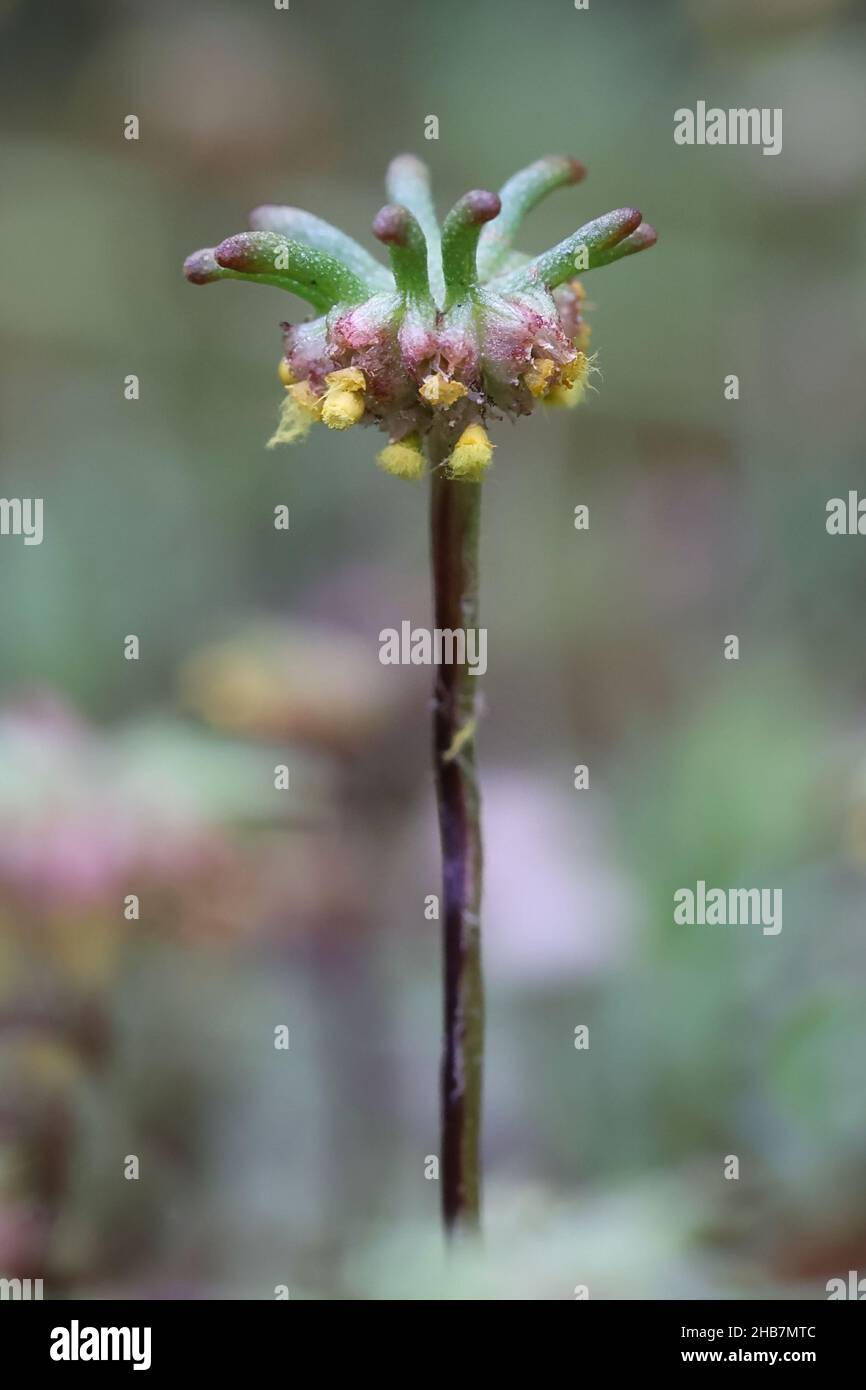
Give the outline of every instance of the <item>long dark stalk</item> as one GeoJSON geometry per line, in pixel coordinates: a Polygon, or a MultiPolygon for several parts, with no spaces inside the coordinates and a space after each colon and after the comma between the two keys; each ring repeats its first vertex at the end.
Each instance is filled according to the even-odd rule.
{"type": "MultiPolygon", "coordinates": [[[[449,1235],[478,1229],[480,1222],[480,1154],[484,1011],[480,929],[482,851],[475,758],[478,680],[466,665],[444,664],[437,666],[434,690],[434,763],[443,868],[444,1037],[441,1076],[441,1187],[444,1225],[449,1235]]],[[[450,480],[441,465],[447,450],[433,444],[429,452],[432,469],[431,531],[435,628],[450,630],[476,628],[478,621],[478,549],[481,485],[450,480]]]]}

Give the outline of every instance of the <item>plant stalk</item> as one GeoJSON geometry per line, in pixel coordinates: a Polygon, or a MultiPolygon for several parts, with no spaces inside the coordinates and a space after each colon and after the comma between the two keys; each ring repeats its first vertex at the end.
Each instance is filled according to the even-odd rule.
{"type": "MultiPolygon", "coordinates": [[[[442,928],[443,932],[444,1034],[441,1074],[441,1186],[443,1222],[448,1236],[479,1230],[480,1221],[480,1154],[484,1011],[480,929],[482,878],[482,849],[475,751],[477,680],[466,664],[440,664],[436,670],[434,690],[434,767],[443,868],[442,928]]],[[[432,437],[428,449],[432,471],[431,540],[435,628],[449,630],[478,627],[478,551],[481,485],[448,479],[442,466],[449,447],[432,437]]]]}

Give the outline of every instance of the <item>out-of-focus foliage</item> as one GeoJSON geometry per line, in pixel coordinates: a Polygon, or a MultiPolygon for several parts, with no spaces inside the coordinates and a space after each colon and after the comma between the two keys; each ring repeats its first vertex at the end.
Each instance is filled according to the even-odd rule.
{"type": "Polygon", "coordinates": [[[277,1283],[314,1298],[572,1298],[577,1284],[609,1297],[823,1295],[827,1277],[866,1266],[864,1083],[866,666],[863,538],[826,535],[825,502],[861,485],[866,401],[864,22],[859,7],[836,0],[781,0],[771,5],[622,0],[587,11],[498,0],[342,7],[338,25],[326,6],[78,2],[60,7],[2,6],[0,277],[0,493],[45,498],[44,544],[0,537],[2,697],[0,737],[0,1273],[41,1275],[55,1292],[271,1297],[277,1283]],[[526,248],[536,252],[601,207],[642,206],[661,234],[658,248],[586,283],[602,381],[581,411],[502,428],[483,507],[483,608],[490,644],[481,750],[488,834],[488,1249],[443,1268],[426,1156],[437,1153],[438,929],[422,908],[438,877],[428,761],[429,672],[377,665],[379,630],[427,619],[426,497],[370,469],[373,435],[315,433],[302,453],[264,452],[278,409],[279,318],[304,312],[292,299],[239,285],[200,295],[182,281],[182,257],[265,201],[306,206],[362,238],[381,200],[380,169],[402,147],[427,156],[444,202],[550,150],[575,153],[590,179],[534,213],[526,248]],[[672,893],[696,883],[783,888],[784,930],[675,928],[672,893]],[[784,109],[784,152],[674,146],[673,111],[696,103],[784,109]],[[573,791],[575,764],[590,765],[590,791],[573,791]],[[125,114],[140,116],[141,140],[123,140],[125,114]],[[722,659],[726,634],[740,635],[740,661],[722,659]],[[274,790],[274,765],[291,766],[289,792],[274,790]],[[739,374],[740,401],[723,399],[725,374],[739,374]],[[128,633],[140,636],[140,661],[122,659],[128,633]],[[590,530],[573,530],[576,504],[590,506],[590,530]],[[440,117],[439,141],[423,141],[426,114],[440,117]],[[726,1155],[740,1156],[740,1181],[724,1180],[726,1155]],[[140,919],[124,919],[126,895],[141,895],[140,919]],[[127,374],[140,376],[140,400],[123,399],[127,374]],[[137,1183],[122,1176],[128,1154],[142,1161],[137,1183]],[[289,531],[272,526],[279,504],[291,509],[289,531]]]}

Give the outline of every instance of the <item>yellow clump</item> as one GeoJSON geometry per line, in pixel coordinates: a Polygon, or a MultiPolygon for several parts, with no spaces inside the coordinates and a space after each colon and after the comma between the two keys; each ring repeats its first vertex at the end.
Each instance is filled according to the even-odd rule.
{"type": "Polygon", "coordinates": [[[329,428],[340,430],[350,428],[359,422],[365,413],[365,403],[363,397],[366,387],[366,379],[363,372],[354,366],[329,373],[325,378],[326,390],[322,405],[322,419],[329,428]]]}
{"type": "Polygon", "coordinates": [[[276,431],[268,441],[266,447],[271,448],[281,444],[291,444],[305,437],[314,423],[321,418],[322,408],[321,401],[315,394],[307,380],[287,386],[280,412],[280,418],[276,431]]]}
{"type": "Polygon", "coordinates": [[[414,481],[418,480],[424,475],[425,463],[418,433],[406,436],[401,440],[388,445],[378,454],[377,463],[382,469],[393,476],[414,481]]]}
{"type": "Polygon", "coordinates": [[[533,396],[537,398],[544,396],[547,392],[550,386],[551,379],[554,374],[556,365],[553,359],[547,357],[534,360],[524,376],[524,382],[533,396]]]}
{"type": "Polygon", "coordinates": [[[448,462],[448,476],[457,480],[476,483],[481,481],[492,460],[493,446],[484,428],[478,423],[467,427],[462,433],[448,462]]]}
{"type": "Polygon", "coordinates": [[[584,352],[578,351],[575,357],[561,367],[559,385],[569,388],[578,383],[585,382],[590,368],[590,360],[584,352]]]}
{"type": "Polygon", "coordinates": [[[364,392],[366,388],[366,379],[363,371],[356,367],[351,367],[337,370],[326,375],[325,380],[328,391],[364,392]]]}
{"type": "Polygon", "coordinates": [[[586,389],[584,384],[579,383],[570,387],[558,386],[553,388],[545,398],[545,405],[557,407],[573,408],[578,405],[585,395],[586,389]]]}
{"type": "Polygon", "coordinates": [[[419,394],[431,407],[445,409],[449,408],[458,400],[467,395],[467,387],[460,382],[448,379],[439,371],[427,376],[419,389],[419,394]]]}
{"type": "Polygon", "coordinates": [[[295,384],[296,379],[289,363],[286,358],[282,358],[278,365],[278,376],[283,385],[288,386],[295,384]]]}
{"type": "Polygon", "coordinates": [[[586,352],[590,344],[592,333],[592,326],[587,323],[582,323],[574,340],[575,347],[581,351],[586,352]]]}
{"type": "Polygon", "coordinates": [[[360,421],[365,411],[365,403],[362,395],[355,391],[328,389],[322,403],[321,419],[331,429],[343,430],[352,427],[360,421]]]}
{"type": "Polygon", "coordinates": [[[297,404],[298,408],[308,414],[312,423],[321,418],[321,398],[317,396],[308,379],[289,386],[286,394],[297,404]]]}
{"type": "Polygon", "coordinates": [[[572,408],[581,402],[589,388],[588,379],[591,372],[598,370],[593,366],[594,358],[589,357],[582,351],[578,351],[574,359],[564,365],[561,371],[560,383],[549,392],[545,399],[547,405],[572,408]]]}

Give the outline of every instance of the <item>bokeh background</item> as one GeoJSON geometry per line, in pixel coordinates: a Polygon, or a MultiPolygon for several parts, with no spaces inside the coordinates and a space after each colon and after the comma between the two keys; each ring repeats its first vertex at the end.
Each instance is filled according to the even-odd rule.
{"type": "Polygon", "coordinates": [[[842,0],[617,0],[577,13],[569,0],[371,3],[85,0],[54,7],[0,4],[1,494],[45,498],[45,543],[0,538],[0,1275],[42,1277],[51,1296],[200,1297],[356,1299],[568,1299],[584,1283],[593,1298],[824,1298],[827,1278],[866,1268],[866,643],[866,540],[826,535],[825,502],[861,485],[866,399],[865,7],[842,0]],[[499,427],[483,522],[483,608],[490,648],[481,749],[487,852],[486,1246],[444,1262],[426,1156],[437,1153],[439,927],[423,915],[439,876],[428,757],[429,671],[378,666],[379,629],[428,619],[426,495],[377,471],[373,434],[314,432],[305,448],[264,452],[278,410],[279,321],[304,311],[280,292],[239,285],[192,289],[180,275],[185,254],[243,228],[248,209],[267,200],[305,206],[366,240],[389,157],[407,148],[430,159],[443,211],[469,186],[493,186],[545,151],[574,152],[591,175],[532,214],[523,249],[536,252],[608,208],[635,203],[660,231],[656,250],[587,278],[600,390],[581,410],[499,427]],[[672,893],[696,883],[783,888],[783,933],[673,927],[672,893]],[[784,109],[784,152],[674,146],[673,111],[697,102],[784,109]],[[574,764],[590,765],[590,791],[572,789],[574,764]],[[291,790],[273,790],[276,762],[291,766],[291,790]],[[740,375],[740,401],[723,399],[725,374],[740,375]],[[274,531],[273,508],[291,507],[290,532],[274,531]],[[590,531],[574,532],[576,504],[590,506],[590,531]],[[125,635],[140,637],[140,661],[123,660],[125,635]],[[721,656],[728,633],[740,636],[739,662],[721,656]],[[126,374],[140,375],[140,400],[124,400],[126,374]],[[139,142],[122,138],[128,113],[140,118],[139,142]],[[428,114],[440,118],[439,141],[422,138],[428,114]],[[739,1156],[739,1181],[724,1179],[725,1156],[739,1156]]]}

